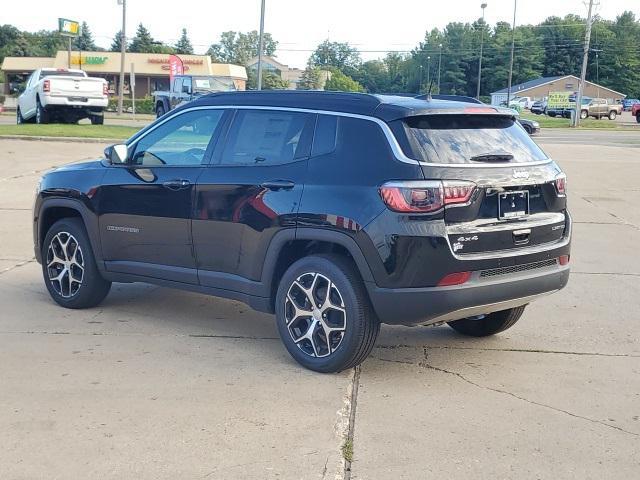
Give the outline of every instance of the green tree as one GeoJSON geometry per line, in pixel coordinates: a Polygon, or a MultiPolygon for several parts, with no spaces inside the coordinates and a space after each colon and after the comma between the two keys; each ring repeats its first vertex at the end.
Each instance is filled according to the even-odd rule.
{"type": "Polygon", "coordinates": [[[300,90],[320,90],[322,86],[321,72],[319,68],[315,67],[308,62],[307,66],[303,72],[300,81],[298,82],[297,89],[300,90]]]}
{"type": "MultiPolygon", "coordinates": [[[[109,50],[113,52],[121,52],[121,48],[122,32],[120,29],[114,36],[109,50]]],[[[128,45],[125,46],[125,51],[128,51],[128,45]]]]}
{"type": "Polygon", "coordinates": [[[540,41],[544,49],[544,61],[543,76],[567,75],[571,74],[579,76],[581,68],[583,46],[585,31],[585,20],[578,15],[570,14],[563,18],[557,17],[548,17],[540,26],[540,41]]]}
{"type": "MultiPolygon", "coordinates": [[[[214,62],[230,63],[245,66],[250,59],[258,55],[259,45],[259,33],[255,30],[246,33],[231,31],[222,32],[219,42],[211,45],[206,53],[211,56],[214,62]]],[[[274,56],[278,42],[274,40],[270,33],[265,33],[263,40],[263,54],[269,56],[274,56]]]]}
{"type": "Polygon", "coordinates": [[[175,44],[174,49],[177,54],[193,54],[194,50],[192,45],[188,37],[186,28],[183,28],[182,31],[181,36],[177,43],[175,44]]]}
{"type": "Polygon", "coordinates": [[[335,67],[346,73],[351,73],[358,69],[361,62],[360,54],[356,49],[347,43],[333,42],[326,40],[315,49],[310,58],[310,62],[315,66],[322,68],[331,67],[335,67]]]}
{"type": "MultiPolygon", "coordinates": [[[[262,90],[281,90],[289,88],[289,82],[284,80],[279,76],[271,72],[263,70],[262,81],[262,90]]],[[[257,89],[257,70],[252,68],[247,70],[247,74],[248,78],[247,83],[247,89],[252,90],[257,89]]]]}
{"type": "Polygon", "coordinates": [[[362,85],[349,76],[344,74],[342,71],[336,68],[332,68],[330,77],[325,84],[325,90],[330,91],[362,92],[365,91],[362,85]]]}
{"type": "Polygon", "coordinates": [[[75,38],[72,43],[72,47],[74,50],[93,51],[100,50],[95,43],[93,35],[87,23],[83,21],[81,25],[80,35],[75,38]]]}
{"type": "Polygon", "coordinates": [[[131,41],[129,47],[129,51],[137,53],[157,53],[157,42],[153,38],[148,30],[144,26],[141,22],[137,28],[135,37],[131,41]]]}

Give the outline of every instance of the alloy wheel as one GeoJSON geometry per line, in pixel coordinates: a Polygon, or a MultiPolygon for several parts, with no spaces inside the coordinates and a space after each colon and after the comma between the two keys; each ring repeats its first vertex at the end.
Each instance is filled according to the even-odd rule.
{"type": "Polygon", "coordinates": [[[47,272],[49,281],[54,290],[63,298],[70,298],[76,295],[82,285],[84,274],[84,259],[82,250],[76,238],[68,232],[59,232],[52,238],[47,251],[47,272]]]}
{"type": "Polygon", "coordinates": [[[292,283],[288,290],[285,300],[285,318],[287,329],[293,340],[300,350],[311,357],[321,358],[329,356],[339,348],[344,337],[347,321],[346,310],[342,296],[336,285],[326,276],[316,272],[309,272],[301,275],[292,283]]]}

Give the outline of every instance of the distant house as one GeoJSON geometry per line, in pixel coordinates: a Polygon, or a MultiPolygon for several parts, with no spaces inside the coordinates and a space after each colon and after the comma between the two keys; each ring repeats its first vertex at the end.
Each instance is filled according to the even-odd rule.
{"type": "MultiPolygon", "coordinates": [[[[549,95],[550,92],[577,92],[580,80],[575,75],[567,75],[563,76],[543,77],[518,84],[511,87],[511,98],[516,97],[530,97],[534,100],[541,100],[549,95]]],[[[584,95],[588,97],[597,98],[604,98],[614,102],[621,102],[626,96],[626,95],[603,86],[588,81],[585,82],[584,95]]],[[[507,100],[507,88],[502,89],[491,93],[491,105],[499,105],[507,100]]]]}
{"type": "MultiPolygon", "coordinates": [[[[299,82],[303,74],[303,70],[297,68],[293,68],[279,62],[271,56],[262,56],[262,66],[263,72],[268,72],[273,74],[288,82],[289,86],[288,88],[292,90],[296,89],[299,82]]],[[[258,56],[251,58],[247,63],[246,68],[257,72],[258,56]]]]}

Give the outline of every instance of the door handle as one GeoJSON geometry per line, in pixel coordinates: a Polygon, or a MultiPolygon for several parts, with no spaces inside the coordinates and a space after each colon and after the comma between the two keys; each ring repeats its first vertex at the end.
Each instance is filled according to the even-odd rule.
{"type": "Polygon", "coordinates": [[[162,183],[163,186],[171,190],[180,190],[188,187],[191,183],[189,180],[183,179],[175,179],[167,181],[166,181],[162,183]]]}
{"type": "Polygon", "coordinates": [[[295,186],[294,182],[286,180],[272,180],[261,183],[260,186],[265,189],[277,191],[278,190],[287,190],[291,189],[295,186]]]}

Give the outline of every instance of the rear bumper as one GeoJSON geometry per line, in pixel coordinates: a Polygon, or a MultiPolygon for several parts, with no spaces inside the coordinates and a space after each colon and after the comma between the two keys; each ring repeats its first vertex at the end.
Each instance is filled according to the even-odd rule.
{"type": "Polygon", "coordinates": [[[373,306],[381,322],[389,324],[418,325],[426,325],[455,320],[471,316],[490,313],[524,305],[540,297],[561,289],[567,284],[570,270],[568,265],[563,267],[558,263],[554,265],[524,272],[485,278],[481,277],[479,272],[475,272],[471,280],[463,285],[446,287],[405,288],[393,289],[370,286],[369,293],[373,306]]]}
{"type": "MultiPolygon", "coordinates": [[[[108,99],[105,97],[85,97],[86,101],[73,100],[66,96],[43,95],[43,106],[46,108],[76,107],[100,110],[106,108],[108,104],[108,99]]],[[[77,96],[81,97],[83,96],[80,92],[77,96]]]]}

